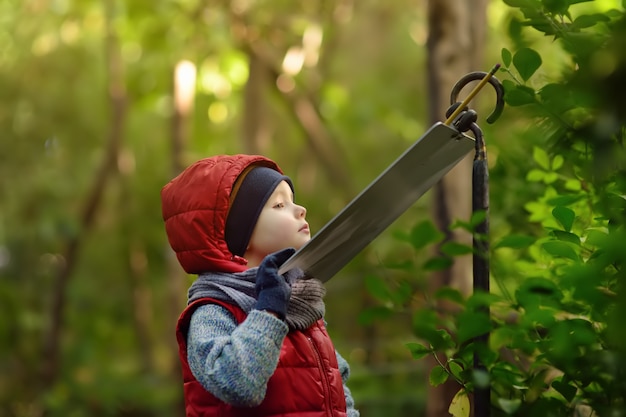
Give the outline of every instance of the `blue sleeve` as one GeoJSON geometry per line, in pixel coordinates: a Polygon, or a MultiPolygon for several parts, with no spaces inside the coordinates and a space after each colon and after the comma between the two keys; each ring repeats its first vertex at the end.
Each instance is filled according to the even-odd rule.
{"type": "Polygon", "coordinates": [[[339,370],[341,374],[343,383],[343,387],[344,391],[348,417],[359,417],[360,415],[359,411],[355,409],[355,405],[354,400],[349,389],[347,385],[347,381],[349,377],[350,371],[349,365],[347,361],[336,351],[337,358],[339,370]]]}
{"type": "Polygon", "coordinates": [[[288,327],[284,322],[268,313],[255,310],[251,311],[244,322],[238,325],[233,315],[221,305],[208,304],[199,307],[192,315],[187,339],[187,356],[190,368],[194,376],[203,387],[219,399],[232,406],[257,406],[264,400],[268,381],[276,369],[282,343],[288,331],[288,327]]]}

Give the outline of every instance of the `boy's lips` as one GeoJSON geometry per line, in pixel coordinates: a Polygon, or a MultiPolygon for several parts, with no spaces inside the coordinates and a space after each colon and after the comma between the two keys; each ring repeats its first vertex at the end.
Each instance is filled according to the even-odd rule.
{"type": "Polygon", "coordinates": [[[308,223],[305,223],[299,230],[299,232],[308,232],[310,233],[309,227],[308,223]]]}

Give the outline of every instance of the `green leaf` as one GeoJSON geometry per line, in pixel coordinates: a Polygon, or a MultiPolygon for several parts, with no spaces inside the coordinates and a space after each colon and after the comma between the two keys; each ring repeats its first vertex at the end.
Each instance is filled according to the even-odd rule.
{"type": "Polygon", "coordinates": [[[539,147],[535,146],[533,149],[533,158],[537,163],[540,167],[547,171],[551,170],[550,169],[550,159],[548,155],[545,150],[539,147]]]}
{"type": "MultiPolygon", "coordinates": [[[[563,294],[554,282],[544,278],[531,277],[524,280],[516,291],[515,296],[518,303],[528,309],[530,306],[549,305],[553,306],[558,304],[563,297],[563,294]]],[[[551,315],[553,313],[549,312],[547,313],[551,315]]]]}
{"type": "Polygon", "coordinates": [[[452,266],[453,262],[452,258],[446,257],[433,257],[425,262],[422,268],[427,271],[435,271],[444,270],[452,266]]]}
{"type": "Polygon", "coordinates": [[[515,331],[509,327],[499,327],[490,332],[489,342],[489,346],[492,350],[499,351],[501,348],[510,346],[512,342],[515,331]]]}
{"type": "Polygon", "coordinates": [[[444,329],[439,329],[436,331],[437,337],[433,339],[433,343],[431,343],[434,349],[440,350],[451,349],[456,347],[455,343],[453,340],[451,335],[444,329]]]}
{"type": "Polygon", "coordinates": [[[479,225],[487,219],[487,211],[482,209],[473,212],[469,222],[466,222],[461,220],[457,220],[449,227],[451,231],[452,230],[459,228],[466,230],[471,233],[474,233],[479,225]]]}
{"type": "Polygon", "coordinates": [[[510,415],[514,414],[519,408],[523,402],[519,399],[507,399],[501,397],[497,399],[497,402],[500,408],[506,413],[510,415]]]}
{"type": "Polygon", "coordinates": [[[598,230],[594,229],[588,229],[586,233],[585,243],[597,247],[605,246],[607,243],[609,238],[609,234],[603,231],[598,230]]]}
{"type": "Polygon", "coordinates": [[[506,248],[521,249],[528,247],[533,244],[536,240],[536,238],[531,236],[519,235],[514,234],[512,235],[507,235],[499,242],[494,246],[494,249],[502,248],[506,248]]]}
{"type": "Polygon", "coordinates": [[[514,55],[512,60],[513,64],[524,81],[527,81],[537,70],[541,66],[542,62],[541,56],[534,50],[530,48],[520,48],[514,55]]]}
{"type": "Polygon", "coordinates": [[[503,63],[504,67],[508,67],[507,68],[511,65],[512,59],[512,53],[506,48],[502,48],[501,52],[501,56],[503,63]]]}
{"type": "Polygon", "coordinates": [[[597,345],[598,339],[591,323],[585,320],[579,319],[574,319],[556,322],[550,329],[551,348],[550,355],[553,357],[560,357],[560,359],[572,359],[579,355],[577,347],[584,347],[585,349],[594,349],[591,345],[597,345]]]}
{"type": "Polygon", "coordinates": [[[435,243],[441,240],[445,236],[434,225],[432,222],[433,221],[425,220],[416,225],[412,228],[409,236],[410,242],[414,249],[418,250],[430,244],[435,243]]]}
{"type": "Polygon", "coordinates": [[[551,386],[565,398],[569,403],[573,400],[575,396],[577,391],[576,387],[559,379],[559,380],[556,379],[552,382],[551,386]]]}
{"type": "Polygon", "coordinates": [[[546,172],[542,170],[536,169],[531,169],[526,176],[526,180],[530,182],[538,182],[543,181],[546,175],[546,172]]]}
{"type": "Polygon", "coordinates": [[[554,230],[553,232],[552,230],[553,235],[559,240],[572,243],[576,245],[580,245],[581,244],[581,240],[579,236],[573,233],[558,230],[554,230]]]}
{"type": "Polygon", "coordinates": [[[544,15],[538,15],[531,18],[524,22],[524,26],[531,26],[538,31],[542,32],[546,35],[556,35],[556,31],[552,23],[552,21],[548,16],[544,15]]]}
{"type": "Polygon", "coordinates": [[[563,401],[559,398],[547,397],[539,397],[535,402],[530,405],[527,415],[530,416],[562,416],[569,415],[571,411],[564,406],[563,401]]]}
{"type": "Polygon", "coordinates": [[[532,5],[532,0],[503,0],[506,5],[517,8],[526,7],[532,5]]]}
{"type": "Polygon", "coordinates": [[[556,113],[560,113],[568,111],[578,106],[571,96],[572,94],[570,87],[556,83],[551,83],[543,86],[541,88],[538,92],[538,94],[544,106],[551,109],[552,112],[556,113]]]}
{"type": "Polygon", "coordinates": [[[463,366],[456,360],[451,360],[448,364],[449,369],[451,374],[457,378],[458,380],[462,380],[462,374],[464,370],[463,366]]]}
{"type": "Polygon", "coordinates": [[[534,103],[535,101],[535,91],[531,88],[514,84],[511,80],[503,80],[502,83],[504,87],[505,93],[504,98],[506,103],[512,106],[521,106],[534,103]]]}
{"type": "Polygon", "coordinates": [[[417,360],[422,358],[428,355],[433,352],[433,350],[419,343],[411,342],[412,343],[407,343],[406,346],[410,351],[413,358],[417,360]]]}
{"type": "Polygon", "coordinates": [[[471,310],[477,309],[482,307],[485,308],[489,307],[493,304],[502,301],[501,296],[494,293],[481,291],[474,291],[469,297],[466,302],[466,309],[471,310]]]}
{"type": "Polygon", "coordinates": [[[461,388],[455,395],[452,400],[449,407],[448,412],[454,417],[469,417],[470,413],[470,402],[465,388],[461,388]]]}
{"type": "Polygon", "coordinates": [[[460,315],[458,319],[458,326],[457,335],[458,343],[461,344],[471,339],[488,333],[493,328],[489,316],[483,312],[478,312],[466,311],[460,315]]]}
{"type": "Polygon", "coordinates": [[[437,317],[435,312],[431,310],[418,310],[413,316],[413,331],[416,337],[428,342],[432,346],[434,350],[441,350],[451,348],[455,346],[453,339],[445,329],[437,329],[437,317]]]}
{"type": "Polygon", "coordinates": [[[591,55],[604,48],[603,42],[605,42],[605,37],[599,35],[593,31],[582,31],[578,32],[567,32],[567,40],[573,45],[575,45],[575,49],[572,50],[573,55],[577,56],[578,58],[591,55]]]}
{"type": "Polygon", "coordinates": [[[474,229],[483,222],[487,219],[487,214],[486,210],[477,210],[473,212],[469,222],[472,227],[472,229],[474,229]]]}
{"type": "Polygon", "coordinates": [[[556,171],[562,167],[564,163],[564,157],[561,155],[555,155],[555,156],[552,161],[551,167],[553,171],[556,171]]]}
{"type": "Polygon", "coordinates": [[[585,194],[567,194],[565,195],[561,195],[548,199],[547,203],[554,206],[565,206],[573,204],[585,198],[585,194]]]}
{"type": "Polygon", "coordinates": [[[569,6],[569,2],[566,0],[542,0],[544,7],[548,12],[557,14],[562,15],[566,15],[568,11],[569,6]]]}
{"type": "Polygon", "coordinates": [[[467,222],[460,220],[456,220],[449,226],[450,230],[461,229],[466,230],[471,233],[473,232],[473,228],[471,224],[467,222]]]}
{"type": "Polygon", "coordinates": [[[451,241],[444,243],[441,247],[441,251],[445,254],[451,256],[458,256],[468,254],[473,252],[473,248],[470,246],[456,242],[451,241]]]}
{"type": "Polygon", "coordinates": [[[561,257],[569,259],[576,261],[580,260],[578,255],[572,246],[564,242],[560,241],[550,241],[545,243],[541,246],[546,252],[553,256],[557,257],[561,257]]]}
{"type": "Polygon", "coordinates": [[[594,251],[587,261],[587,265],[599,268],[605,268],[612,264],[614,264],[616,261],[615,257],[611,255],[611,253],[601,248],[594,251]]]}
{"type": "Polygon", "coordinates": [[[440,366],[435,366],[431,371],[429,375],[429,381],[432,386],[437,386],[442,384],[446,382],[449,376],[448,371],[443,368],[440,366]]]}
{"type": "Polygon", "coordinates": [[[547,172],[543,180],[545,184],[551,184],[558,180],[558,174],[554,172],[547,172]]]}
{"type": "Polygon", "coordinates": [[[598,342],[598,337],[592,323],[590,321],[583,319],[571,319],[560,322],[560,324],[564,326],[567,339],[577,345],[584,346],[584,345],[589,346],[598,342]]]}
{"type": "Polygon", "coordinates": [[[521,318],[520,323],[522,326],[530,328],[551,328],[556,323],[555,310],[559,308],[560,304],[553,296],[545,296],[541,294],[526,294],[527,298],[523,298],[520,294],[519,298],[521,304],[524,308],[526,312],[521,318]]]}
{"type": "Polygon", "coordinates": [[[576,179],[567,179],[565,183],[565,188],[569,190],[576,191],[580,191],[582,188],[582,184],[580,180],[576,179]]]}
{"type": "Polygon", "coordinates": [[[595,25],[600,22],[608,22],[611,20],[607,16],[603,14],[597,13],[598,14],[585,15],[581,15],[576,18],[573,23],[571,27],[573,29],[581,29],[591,27],[595,25]]]}
{"type": "Polygon", "coordinates": [[[565,231],[571,231],[572,226],[575,219],[575,212],[567,207],[561,206],[557,206],[552,210],[552,214],[557,220],[561,225],[565,231]]]}

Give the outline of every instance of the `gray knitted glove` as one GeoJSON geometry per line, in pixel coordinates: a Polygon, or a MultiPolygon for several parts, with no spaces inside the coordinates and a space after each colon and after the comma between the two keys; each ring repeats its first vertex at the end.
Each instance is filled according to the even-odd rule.
{"type": "Polygon", "coordinates": [[[285,318],[291,292],[291,287],[286,278],[278,274],[278,270],[281,265],[295,253],[295,249],[291,248],[287,248],[269,255],[264,258],[259,267],[256,277],[256,288],[257,301],[253,309],[271,311],[279,316],[283,321],[285,318]]]}

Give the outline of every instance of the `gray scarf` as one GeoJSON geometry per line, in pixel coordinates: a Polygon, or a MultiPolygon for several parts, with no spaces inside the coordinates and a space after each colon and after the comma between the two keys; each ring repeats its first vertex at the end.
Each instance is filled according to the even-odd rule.
{"type": "MultiPolygon", "coordinates": [[[[257,268],[252,268],[240,273],[207,273],[199,275],[188,291],[188,305],[201,298],[211,298],[237,305],[247,314],[251,311],[256,301],[255,285],[257,268]]],[[[323,300],[326,291],[321,281],[314,279],[299,279],[304,276],[301,270],[293,270],[284,275],[291,285],[292,291],[285,320],[290,330],[305,330],[325,315],[325,306],[323,300]]]]}

